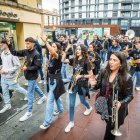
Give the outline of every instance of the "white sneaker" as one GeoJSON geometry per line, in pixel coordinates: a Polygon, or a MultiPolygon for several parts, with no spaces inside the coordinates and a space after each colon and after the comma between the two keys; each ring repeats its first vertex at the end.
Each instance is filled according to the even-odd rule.
{"type": "Polygon", "coordinates": [[[45,80],[41,80],[37,83],[42,84],[46,84],[46,81],[45,80]]]}
{"type": "Polygon", "coordinates": [[[3,113],[8,110],[11,109],[11,104],[6,104],[2,110],[0,110],[0,113],[3,113]]]}
{"type": "Polygon", "coordinates": [[[18,120],[22,122],[28,119],[32,116],[32,112],[27,112],[18,120]]]}
{"type": "Polygon", "coordinates": [[[47,129],[51,126],[49,125],[45,125],[44,124],[40,125],[40,128],[43,129],[47,129]]]}
{"type": "Polygon", "coordinates": [[[86,109],[86,112],[85,110],[84,115],[86,115],[86,116],[90,114],[92,110],[92,107],[89,108],[91,109],[86,109]]]}
{"type": "Polygon", "coordinates": [[[67,133],[71,131],[70,130],[74,127],[74,122],[69,122],[69,123],[65,129],[66,134],[67,133]]]}
{"type": "Polygon", "coordinates": [[[23,84],[26,86],[28,86],[28,83],[23,84]]]}
{"type": "Polygon", "coordinates": [[[43,103],[43,102],[47,100],[47,98],[44,94],[43,97],[40,98],[37,103],[39,105],[43,103]]]}
{"type": "Polygon", "coordinates": [[[62,113],[64,111],[60,111],[56,110],[57,111],[54,111],[53,115],[56,116],[62,113]]]}
{"type": "Polygon", "coordinates": [[[29,99],[26,97],[22,100],[27,101],[29,99]]]}
{"type": "Polygon", "coordinates": [[[140,91],[140,87],[136,87],[136,90],[139,91],[140,91]]]}

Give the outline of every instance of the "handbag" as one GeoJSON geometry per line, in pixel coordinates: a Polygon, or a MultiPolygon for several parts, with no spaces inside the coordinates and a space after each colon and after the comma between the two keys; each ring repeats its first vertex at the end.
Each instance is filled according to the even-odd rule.
{"type": "MultiPolygon", "coordinates": [[[[104,120],[109,120],[108,107],[106,98],[104,96],[101,96],[97,97],[97,99],[96,99],[94,107],[96,112],[97,113],[101,115],[101,119],[104,120]]],[[[98,95],[97,93],[96,97],[97,95],[98,95]]]]}

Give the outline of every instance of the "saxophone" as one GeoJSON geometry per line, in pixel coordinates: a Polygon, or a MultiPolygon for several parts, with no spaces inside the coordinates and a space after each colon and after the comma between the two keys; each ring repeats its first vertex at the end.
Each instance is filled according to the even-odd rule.
{"type": "Polygon", "coordinates": [[[127,64],[132,67],[137,67],[137,64],[140,60],[140,59],[135,59],[137,60],[132,60],[127,64]]]}
{"type": "Polygon", "coordinates": [[[18,83],[18,80],[21,75],[23,71],[22,70],[23,67],[27,65],[27,60],[24,60],[20,68],[14,81],[16,83],[18,83]]]}
{"type": "Polygon", "coordinates": [[[80,71],[76,72],[72,77],[72,80],[69,87],[68,91],[71,95],[74,85],[75,86],[77,82],[76,83],[76,79],[77,75],[80,75],[80,71]]]}

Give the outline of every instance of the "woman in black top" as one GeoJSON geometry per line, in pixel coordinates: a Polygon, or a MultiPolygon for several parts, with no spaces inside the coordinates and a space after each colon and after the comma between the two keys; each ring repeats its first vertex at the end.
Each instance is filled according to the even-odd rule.
{"type": "MultiPolygon", "coordinates": [[[[73,76],[72,81],[70,85],[69,90],[72,90],[69,94],[70,101],[69,102],[70,121],[68,125],[65,129],[65,131],[66,133],[70,131],[73,126],[74,128],[74,112],[76,96],[77,92],[78,92],[80,99],[81,103],[86,107],[86,112],[85,110],[84,115],[89,115],[92,109],[92,108],[86,99],[86,96],[89,96],[88,87],[88,78],[93,75],[91,68],[90,61],[89,63],[86,47],[83,45],[79,45],[76,49],[76,51],[74,59],[70,60],[70,65],[74,66],[73,67],[73,76]]],[[[63,55],[62,61],[64,62],[66,57],[67,50],[69,49],[69,46],[68,46],[65,51],[63,55]]]]}
{"type": "Polygon", "coordinates": [[[61,101],[59,97],[65,92],[64,85],[62,80],[61,71],[62,62],[61,61],[62,56],[61,53],[61,46],[60,44],[56,42],[57,43],[52,43],[52,45],[50,45],[47,41],[46,45],[50,53],[50,59],[49,63],[48,68],[49,91],[47,102],[46,108],[46,112],[44,121],[42,125],[40,125],[40,128],[43,129],[47,129],[50,125],[52,121],[53,112],[54,104],[54,100],[55,100],[57,107],[57,113],[59,112],[60,114],[63,110],[63,106],[61,101]]]}
{"type": "Polygon", "coordinates": [[[98,53],[96,52],[95,51],[95,44],[91,43],[89,45],[88,52],[89,58],[92,63],[92,70],[94,75],[97,75],[100,69],[101,58],[100,57],[98,53]]]}
{"type": "MultiPolygon", "coordinates": [[[[100,89],[100,93],[99,96],[102,96],[106,98],[107,102],[108,117],[106,117],[105,119],[107,124],[106,126],[106,130],[104,138],[104,140],[114,140],[115,138],[115,137],[111,132],[112,129],[114,129],[115,122],[112,122],[112,117],[110,117],[108,116],[112,116],[112,108],[114,99],[113,98],[113,92],[114,90],[114,95],[118,96],[118,100],[116,104],[118,112],[118,126],[122,125],[124,122],[125,117],[128,115],[128,105],[133,98],[133,93],[132,95],[133,89],[133,84],[131,76],[128,74],[127,69],[127,65],[125,55],[120,52],[113,52],[115,53],[111,54],[107,67],[101,72],[96,81],[90,81],[91,85],[96,85],[95,87],[98,89],[100,89]]],[[[103,118],[104,112],[101,113],[103,120],[103,118]]],[[[97,100],[99,98],[98,96],[97,100]]]]}

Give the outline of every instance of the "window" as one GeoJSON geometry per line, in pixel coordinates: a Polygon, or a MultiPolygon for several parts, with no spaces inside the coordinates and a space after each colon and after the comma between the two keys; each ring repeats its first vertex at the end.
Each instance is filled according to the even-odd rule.
{"type": "Polygon", "coordinates": [[[118,20],[111,20],[111,24],[118,24],[118,20]]]}
{"type": "Polygon", "coordinates": [[[121,15],[123,17],[131,17],[131,12],[122,12],[121,15]]]}
{"type": "Polygon", "coordinates": [[[79,0],[79,5],[82,5],[82,0],[79,0]]]}
{"type": "Polygon", "coordinates": [[[121,26],[128,26],[128,20],[121,20],[121,26]]]}
{"type": "Polygon", "coordinates": [[[93,21],[93,23],[98,25],[99,24],[99,20],[97,19],[93,21]]]}
{"type": "Polygon", "coordinates": [[[82,6],[79,6],[79,12],[82,12],[82,6]]]}
{"type": "Polygon", "coordinates": [[[82,13],[79,13],[79,18],[82,18],[82,13]]]}
{"type": "Polygon", "coordinates": [[[140,26],[140,20],[132,20],[131,22],[131,26],[140,26]]]}
{"type": "Polygon", "coordinates": [[[113,0],[113,2],[118,2],[118,0],[113,0]]]}
{"type": "Polygon", "coordinates": [[[114,10],[118,9],[118,4],[113,4],[113,8],[114,10]]]}
{"type": "Polygon", "coordinates": [[[118,15],[119,14],[115,11],[113,11],[112,15],[113,17],[117,17],[118,15]]]}
{"type": "Polygon", "coordinates": [[[50,23],[50,17],[48,15],[48,26],[50,23]]]}
{"type": "Polygon", "coordinates": [[[133,0],[133,2],[139,2],[139,0],[133,0]]]}
{"type": "Polygon", "coordinates": [[[138,12],[137,11],[133,11],[133,17],[138,17],[138,12]]]}
{"type": "Polygon", "coordinates": [[[71,18],[75,18],[75,14],[73,13],[71,13],[71,18]]]}
{"type": "Polygon", "coordinates": [[[107,14],[109,13],[105,12],[104,13],[104,17],[107,17],[107,14]]]}
{"type": "Polygon", "coordinates": [[[104,4],[104,9],[107,10],[108,10],[108,5],[106,4],[104,4]]]}
{"type": "Polygon", "coordinates": [[[73,0],[71,0],[71,6],[74,7],[75,5],[75,1],[73,0]]]}
{"type": "Polygon", "coordinates": [[[133,6],[133,10],[139,9],[139,3],[135,3],[133,6]]]}
{"type": "Polygon", "coordinates": [[[104,3],[104,0],[100,0],[99,3],[104,3]]]}
{"type": "Polygon", "coordinates": [[[71,7],[71,12],[75,12],[75,8],[73,7],[71,7]]]}
{"type": "Polygon", "coordinates": [[[103,19],[102,24],[108,24],[108,19],[103,19]]]}
{"type": "Polygon", "coordinates": [[[69,14],[66,14],[65,17],[65,19],[69,19],[69,14]]]}
{"type": "Polygon", "coordinates": [[[131,10],[131,5],[122,5],[122,9],[131,10]]]}

